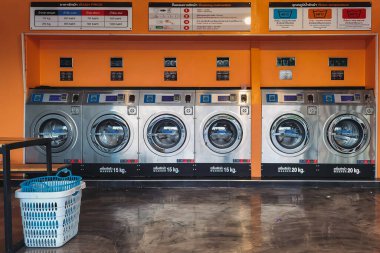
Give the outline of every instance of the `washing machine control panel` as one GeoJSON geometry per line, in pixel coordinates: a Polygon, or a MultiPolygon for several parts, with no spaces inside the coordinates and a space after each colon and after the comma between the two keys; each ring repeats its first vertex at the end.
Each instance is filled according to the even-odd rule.
{"type": "Polygon", "coordinates": [[[32,93],[31,102],[34,103],[67,103],[68,101],[68,94],[66,93],[53,93],[55,94],[49,93],[34,93],[33,95],[32,93]]]}
{"type": "MultiPolygon", "coordinates": [[[[126,95],[122,93],[111,93],[113,94],[107,93],[104,94],[100,93],[90,93],[92,94],[88,94],[87,101],[87,103],[92,104],[97,104],[122,103],[126,102],[126,95]]],[[[129,95],[129,100],[132,104],[133,103],[135,102],[134,97],[130,97],[135,95],[129,95]]]]}
{"type": "Polygon", "coordinates": [[[361,103],[361,94],[359,93],[345,94],[341,94],[327,93],[322,95],[322,100],[323,104],[354,104],[361,103]]]}
{"type": "Polygon", "coordinates": [[[238,102],[245,104],[249,102],[248,99],[248,95],[244,93],[240,94],[204,94],[200,96],[200,103],[203,104],[222,104],[229,103],[227,104],[236,103],[240,103],[238,102]]]}
{"type": "Polygon", "coordinates": [[[304,93],[285,93],[287,94],[279,93],[268,93],[270,94],[266,94],[266,102],[269,103],[305,103],[305,97],[308,103],[314,103],[315,101],[315,95],[313,94],[309,94],[305,95],[304,93]]]}
{"type": "Polygon", "coordinates": [[[182,102],[189,103],[192,101],[192,95],[188,94],[182,95],[184,94],[145,94],[144,97],[144,104],[178,104],[182,102]]]}

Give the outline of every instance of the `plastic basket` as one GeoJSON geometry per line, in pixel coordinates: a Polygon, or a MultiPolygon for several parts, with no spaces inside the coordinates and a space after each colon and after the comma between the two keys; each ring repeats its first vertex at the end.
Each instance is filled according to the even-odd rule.
{"type": "Polygon", "coordinates": [[[65,191],[73,188],[80,185],[82,177],[78,176],[73,176],[68,168],[64,168],[66,169],[61,170],[54,176],[47,176],[35,178],[25,181],[20,184],[21,188],[21,191],[26,192],[54,192],[65,191]],[[68,173],[69,175],[65,177],[61,176],[62,173],[68,173]]]}
{"type": "Polygon", "coordinates": [[[82,191],[86,186],[84,182],[81,182],[80,185],[66,191],[54,192],[23,192],[21,188],[16,191],[16,198],[20,198],[20,207],[21,211],[25,245],[28,247],[59,247],[63,245],[76,235],[78,233],[78,229],[82,191]]]}

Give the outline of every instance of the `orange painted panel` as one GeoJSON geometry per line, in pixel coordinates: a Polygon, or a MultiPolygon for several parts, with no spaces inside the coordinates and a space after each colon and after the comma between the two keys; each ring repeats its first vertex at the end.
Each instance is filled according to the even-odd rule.
{"type": "Polygon", "coordinates": [[[332,41],[294,41],[288,42],[284,41],[274,42],[261,42],[261,87],[331,87],[342,86],[365,86],[366,45],[364,40],[356,41],[344,41],[334,40],[332,41]],[[328,62],[329,57],[348,57],[348,67],[329,67],[328,62]],[[296,57],[296,63],[294,67],[277,67],[277,57],[296,57]],[[331,70],[344,70],[345,74],[344,80],[335,81],[331,79],[331,70]],[[292,80],[280,80],[279,73],[280,70],[292,70],[293,76],[292,80]]]}
{"type": "Polygon", "coordinates": [[[127,86],[139,87],[143,86],[156,87],[233,87],[250,86],[250,42],[200,42],[196,43],[183,41],[179,42],[173,41],[160,43],[144,41],[137,42],[115,41],[87,41],[83,40],[73,41],[56,40],[52,41],[41,41],[40,55],[41,59],[41,84],[55,86],[127,86]],[[60,82],[59,77],[59,57],[73,57],[74,82],[60,82]],[[124,70],[124,81],[110,81],[110,57],[123,57],[125,67],[111,70],[124,70]],[[216,68],[216,60],[218,56],[223,57],[230,57],[230,68],[216,68]],[[216,74],[217,70],[230,70],[230,81],[216,81],[216,74]],[[164,70],[171,71],[178,70],[178,81],[164,81],[164,70]],[[177,68],[164,68],[164,57],[177,57],[177,68]]]}

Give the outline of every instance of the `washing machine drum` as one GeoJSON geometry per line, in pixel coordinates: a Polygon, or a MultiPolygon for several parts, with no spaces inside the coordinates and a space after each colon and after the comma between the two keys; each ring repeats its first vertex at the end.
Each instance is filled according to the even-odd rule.
{"type": "Polygon", "coordinates": [[[296,154],[300,152],[306,148],[308,144],[310,136],[310,132],[307,124],[305,120],[301,116],[294,114],[285,114],[275,120],[271,127],[270,134],[270,138],[273,145],[277,150],[283,153],[288,154],[296,154]]]}
{"type": "Polygon", "coordinates": [[[64,150],[68,149],[73,141],[74,136],[76,136],[75,128],[73,126],[73,122],[69,119],[62,115],[58,114],[49,114],[44,116],[38,120],[34,127],[34,131],[33,136],[37,138],[52,138],[52,152],[55,153],[63,152],[64,150]]]}
{"type": "Polygon", "coordinates": [[[117,115],[104,115],[93,122],[91,129],[91,137],[92,143],[98,151],[109,154],[118,152],[125,148],[129,141],[130,135],[130,129],[128,125],[124,119],[117,115]]]}
{"type": "Polygon", "coordinates": [[[204,139],[207,146],[213,151],[217,153],[224,154],[228,153],[236,149],[240,145],[243,135],[243,131],[241,125],[238,120],[234,117],[230,115],[226,114],[220,114],[213,117],[208,120],[204,127],[203,134],[204,139]]]}
{"type": "Polygon", "coordinates": [[[336,151],[343,154],[352,154],[360,152],[368,146],[370,130],[368,122],[354,115],[348,114],[344,114],[346,115],[341,115],[333,119],[329,125],[327,131],[327,139],[331,147],[336,151]]]}
{"type": "Polygon", "coordinates": [[[167,154],[175,152],[181,148],[185,142],[187,133],[186,128],[183,122],[177,117],[173,115],[160,115],[152,120],[149,124],[147,128],[147,139],[150,147],[159,152],[167,154]]]}

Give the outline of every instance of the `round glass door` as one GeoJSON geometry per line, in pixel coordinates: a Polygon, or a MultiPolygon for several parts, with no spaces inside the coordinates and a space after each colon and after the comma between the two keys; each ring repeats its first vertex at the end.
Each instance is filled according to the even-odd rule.
{"type": "Polygon", "coordinates": [[[55,153],[61,152],[67,149],[72,142],[73,136],[74,134],[72,125],[64,116],[57,114],[50,114],[43,117],[36,123],[34,133],[34,137],[41,138],[52,138],[52,152],[55,153]]]}
{"type": "Polygon", "coordinates": [[[337,117],[333,119],[329,125],[327,132],[327,138],[329,143],[334,150],[340,153],[345,154],[351,154],[355,153],[360,152],[367,147],[369,138],[369,127],[368,123],[354,115],[346,114],[337,117]]]}
{"type": "Polygon", "coordinates": [[[205,125],[203,134],[206,144],[209,148],[215,152],[223,154],[231,152],[239,146],[242,139],[243,133],[242,127],[237,119],[229,115],[225,114],[219,114],[209,119],[205,125]]]}
{"type": "Polygon", "coordinates": [[[307,124],[305,120],[301,117],[295,114],[287,114],[280,117],[272,124],[270,133],[271,141],[275,148],[281,152],[287,154],[295,154],[303,150],[307,145],[309,141],[310,136],[310,132],[307,124]]]}
{"type": "Polygon", "coordinates": [[[130,136],[130,130],[128,124],[120,117],[116,115],[105,115],[95,120],[91,128],[91,138],[93,143],[98,150],[107,153],[114,153],[118,152],[124,148],[128,143],[130,136]]]}
{"type": "Polygon", "coordinates": [[[161,115],[152,120],[148,126],[147,131],[147,139],[150,146],[155,150],[161,153],[170,153],[174,152],[178,150],[182,147],[185,142],[186,138],[186,130],[185,126],[181,120],[175,116],[171,115],[161,115]]]}

